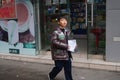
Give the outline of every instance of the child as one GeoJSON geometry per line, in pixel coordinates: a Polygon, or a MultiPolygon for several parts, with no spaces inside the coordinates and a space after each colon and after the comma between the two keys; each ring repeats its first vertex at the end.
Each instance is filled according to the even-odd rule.
{"type": "Polygon", "coordinates": [[[71,57],[71,52],[68,51],[69,46],[68,45],[68,37],[70,33],[70,31],[66,29],[67,23],[67,22],[66,18],[62,17],[59,17],[58,19],[58,23],[59,25],[57,29],[53,32],[51,39],[51,49],[52,59],[54,60],[55,66],[49,74],[48,76],[49,80],[54,80],[57,75],[62,69],[63,68],[64,68],[65,78],[65,80],[73,80],[72,77],[71,61],[72,55],[71,57]]]}

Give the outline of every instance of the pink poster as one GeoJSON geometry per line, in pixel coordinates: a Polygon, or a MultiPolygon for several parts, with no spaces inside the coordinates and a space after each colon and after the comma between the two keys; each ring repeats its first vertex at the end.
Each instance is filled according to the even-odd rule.
{"type": "MultiPolygon", "coordinates": [[[[16,54],[20,54],[35,55],[36,44],[35,41],[35,32],[34,27],[35,29],[34,22],[34,12],[33,3],[29,0],[13,0],[17,2],[15,2],[16,7],[15,5],[16,10],[14,10],[16,13],[16,15],[12,17],[12,12],[10,17],[10,15],[5,15],[4,13],[4,16],[0,17],[1,18],[3,19],[1,20],[0,21],[0,44],[5,46],[0,46],[0,52],[12,53],[16,54]]],[[[7,10],[6,11],[2,10],[1,11],[0,14],[2,14],[1,12],[6,12],[7,10]]],[[[4,1],[8,1],[10,0],[6,0],[4,1]]],[[[0,8],[0,9],[4,8],[2,7],[0,8]]],[[[14,1],[12,0],[11,0],[9,1],[14,1]]]]}

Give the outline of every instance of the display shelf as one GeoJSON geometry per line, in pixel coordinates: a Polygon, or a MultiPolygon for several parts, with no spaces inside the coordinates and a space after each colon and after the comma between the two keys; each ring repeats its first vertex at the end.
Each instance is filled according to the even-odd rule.
{"type": "Polygon", "coordinates": [[[100,3],[98,4],[99,3],[93,5],[97,7],[94,8],[94,21],[97,21],[94,23],[96,27],[105,27],[105,26],[106,17],[105,19],[106,11],[105,5],[106,7],[105,3],[100,3]]]}
{"type": "Polygon", "coordinates": [[[85,18],[86,20],[85,16],[86,12],[85,7],[86,7],[84,2],[77,2],[75,3],[71,3],[70,7],[70,11],[71,15],[70,14],[71,18],[71,28],[74,35],[87,35],[87,29],[85,23],[85,18]]]}
{"type": "Polygon", "coordinates": [[[57,13],[53,14],[48,14],[47,16],[53,17],[52,16],[56,17],[61,16],[69,15],[69,13],[57,13]]]}
{"type": "MultiPolygon", "coordinates": [[[[65,16],[67,18],[70,16],[69,3],[68,1],[70,0],[46,0],[49,2],[45,4],[49,4],[50,5],[45,5],[45,16],[46,20],[45,29],[45,34],[46,32],[45,36],[47,36],[46,39],[46,43],[49,44],[50,42],[50,37],[52,33],[54,30],[55,29],[58,27],[57,18],[60,16],[65,16]]],[[[69,22],[68,20],[68,24],[69,26],[69,22]]]]}
{"type": "MultiPolygon", "coordinates": [[[[50,3],[49,4],[51,5],[46,5],[45,8],[46,10],[45,11],[47,20],[48,18],[53,19],[54,19],[58,17],[59,16],[63,16],[70,15],[69,12],[68,4],[69,6],[68,0],[63,0],[65,1],[61,0],[46,0],[47,3],[46,4],[50,3]]],[[[51,23],[49,22],[52,20],[48,21],[47,22],[47,23],[51,23]]],[[[48,25],[50,24],[46,24],[48,25]]]]}

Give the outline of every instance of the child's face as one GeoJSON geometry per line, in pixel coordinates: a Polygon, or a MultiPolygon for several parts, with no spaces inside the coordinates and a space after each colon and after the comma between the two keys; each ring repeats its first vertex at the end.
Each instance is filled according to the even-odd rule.
{"type": "Polygon", "coordinates": [[[67,20],[65,18],[61,18],[59,22],[57,23],[63,28],[65,28],[67,24],[67,20]]]}

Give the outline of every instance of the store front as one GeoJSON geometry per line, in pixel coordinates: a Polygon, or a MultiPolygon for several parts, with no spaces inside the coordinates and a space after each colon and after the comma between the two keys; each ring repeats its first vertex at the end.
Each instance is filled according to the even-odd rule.
{"type": "Polygon", "coordinates": [[[57,21],[56,20],[57,16],[61,15],[65,16],[68,20],[68,27],[72,32],[73,36],[77,41],[78,47],[77,51],[72,55],[76,55],[82,58],[91,59],[101,59],[103,60],[105,56],[105,37],[106,19],[106,1],[104,0],[84,0],[46,0],[44,7],[44,10],[46,19],[44,25],[45,23],[44,30],[45,34],[43,35],[47,36],[44,38],[44,43],[42,46],[43,49],[49,51],[50,49],[50,35],[53,30],[57,25],[57,21]]]}
{"type": "Polygon", "coordinates": [[[0,52],[3,53],[21,54],[30,55],[35,55],[40,54],[40,51],[50,51],[50,37],[53,30],[58,26],[56,20],[57,16],[61,15],[66,17],[68,20],[68,27],[71,31],[73,36],[77,41],[78,46],[77,51],[72,55],[75,55],[81,58],[91,59],[95,58],[100,59],[104,59],[105,55],[105,44],[106,22],[106,1],[104,0],[54,0],[9,0],[12,2],[7,2],[7,0],[0,0],[0,44],[4,46],[0,46],[0,52]],[[12,4],[11,5],[10,4],[8,8],[8,3],[12,4]]]}

